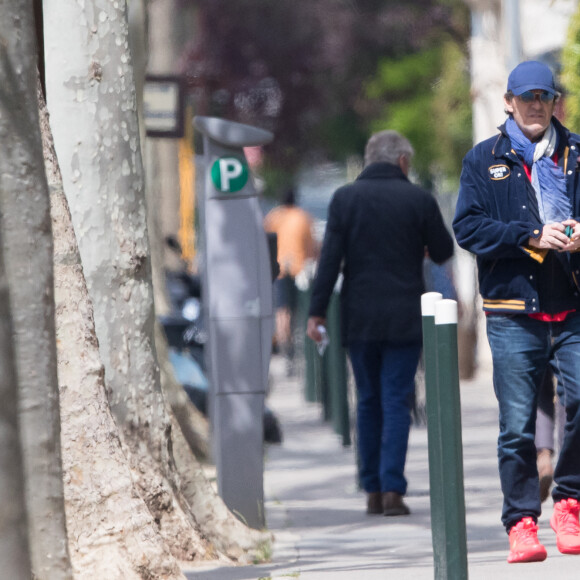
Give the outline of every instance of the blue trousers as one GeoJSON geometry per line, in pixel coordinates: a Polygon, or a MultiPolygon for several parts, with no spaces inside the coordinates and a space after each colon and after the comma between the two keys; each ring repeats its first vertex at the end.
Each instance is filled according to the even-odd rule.
{"type": "Polygon", "coordinates": [[[546,370],[549,366],[557,378],[558,394],[566,409],[566,423],[561,450],[554,474],[555,486],[552,493],[554,501],[569,498],[580,499],[580,313],[573,313],[561,322],[547,322],[535,320],[525,315],[488,315],[487,320],[487,334],[492,353],[494,390],[499,404],[499,423],[498,454],[500,481],[504,498],[502,521],[508,530],[522,518],[530,516],[536,520],[541,512],[535,443],[536,409],[539,389],[546,370]]]}
{"type": "Polygon", "coordinates": [[[400,346],[378,341],[365,342],[357,341],[349,344],[349,354],[357,388],[357,430],[359,461],[359,473],[361,485],[366,492],[382,492],[393,491],[402,495],[406,494],[407,484],[404,473],[410,425],[410,416],[414,392],[414,378],[418,363],[421,349],[420,343],[400,346]]]}

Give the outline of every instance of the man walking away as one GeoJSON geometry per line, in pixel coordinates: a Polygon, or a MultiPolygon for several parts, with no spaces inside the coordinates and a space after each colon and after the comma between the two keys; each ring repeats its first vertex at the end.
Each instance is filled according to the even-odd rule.
{"type": "Polygon", "coordinates": [[[439,207],[431,194],[410,183],[408,176],[413,149],[408,140],[394,131],[381,131],[370,138],[365,149],[365,168],[354,183],[338,188],[330,202],[326,230],[311,299],[307,333],[312,340],[319,342],[330,297],[342,265],[343,279],[340,296],[342,342],[348,349],[357,388],[357,427],[361,485],[367,493],[367,513],[396,516],[409,514],[409,509],[402,499],[408,487],[404,474],[410,424],[410,414],[414,392],[414,379],[422,343],[420,298],[424,290],[422,271],[425,251],[436,264],[446,261],[453,255],[453,240],[444,225],[439,207]]]}

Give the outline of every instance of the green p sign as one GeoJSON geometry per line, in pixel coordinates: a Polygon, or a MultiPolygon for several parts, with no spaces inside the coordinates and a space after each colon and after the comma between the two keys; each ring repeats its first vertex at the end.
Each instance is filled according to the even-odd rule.
{"type": "Polygon", "coordinates": [[[214,185],[219,191],[227,193],[233,193],[241,190],[246,184],[248,180],[249,172],[247,164],[244,160],[234,157],[229,156],[217,159],[213,164],[211,168],[211,178],[214,185]]]}

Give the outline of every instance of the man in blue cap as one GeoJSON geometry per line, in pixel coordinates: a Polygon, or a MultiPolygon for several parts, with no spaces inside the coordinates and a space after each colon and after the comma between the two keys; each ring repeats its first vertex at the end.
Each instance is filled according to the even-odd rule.
{"type": "Polygon", "coordinates": [[[551,369],[558,380],[558,393],[567,408],[565,434],[554,476],[552,527],[556,533],[558,551],[568,554],[580,554],[580,381],[580,217],[580,185],[578,163],[580,136],[569,132],[553,115],[558,95],[551,70],[539,61],[528,61],[519,64],[509,75],[504,102],[508,119],[499,129],[499,134],[476,145],[465,157],[453,227],[459,245],[476,255],[480,290],[486,315],[488,338],[492,353],[494,390],[499,404],[499,426],[498,451],[500,479],[504,500],[502,520],[509,535],[510,547],[508,563],[543,561],[548,553],[537,537],[537,521],[541,511],[540,495],[534,438],[538,389],[547,370],[551,369]]]}

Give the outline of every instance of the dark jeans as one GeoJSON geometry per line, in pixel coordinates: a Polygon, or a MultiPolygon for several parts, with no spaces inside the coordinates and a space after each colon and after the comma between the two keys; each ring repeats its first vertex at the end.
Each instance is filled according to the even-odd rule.
{"type": "Polygon", "coordinates": [[[296,309],[297,301],[297,290],[294,277],[286,275],[281,278],[276,279],[274,282],[274,302],[276,308],[288,308],[292,313],[296,309]]]}
{"type": "Polygon", "coordinates": [[[349,352],[357,389],[357,427],[360,482],[366,492],[393,491],[402,495],[406,494],[407,484],[404,473],[410,425],[410,415],[414,392],[414,379],[421,349],[421,344],[405,345],[394,345],[384,342],[366,342],[359,341],[349,344],[349,352]]]}
{"type": "Polygon", "coordinates": [[[580,498],[580,314],[571,314],[562,322],[546,322],[535,320],[525,315],[491,315],[487,317],[487,331],[492,353],[494,390],[499,404],[499,416],[500,432],[498,442],[499,471],[504,501],[502,520],[508,530],[522,518],[530,516],[537,520],[541,512],[538,475],[536,462],[535,431],[538,390],[549,366],[558,380],[558,393],[566,408],[566,424],[562,447],[554,474],[555,486],[551,495],[555,501],[567,498],[580,498]]]}

